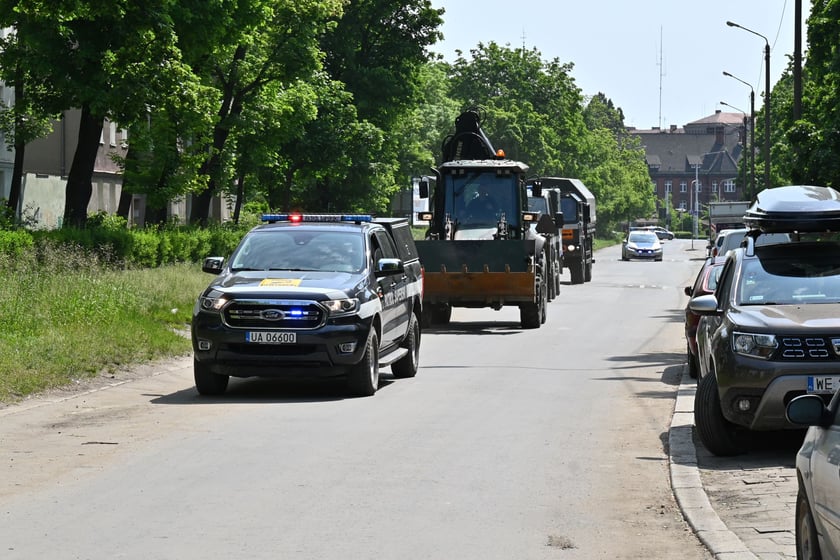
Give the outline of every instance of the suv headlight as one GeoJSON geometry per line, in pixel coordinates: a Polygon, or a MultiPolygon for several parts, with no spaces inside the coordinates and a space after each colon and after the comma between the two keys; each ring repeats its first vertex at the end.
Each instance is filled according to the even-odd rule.
{"type": "Polygon", "coordinates": [[[198,303],[201,310],[207,312],[218,312],[227,304],[229,300],[223,293],[213,290],[206,295],[199,297],[198,303]]]}
{"type": "Polygon", "coordinates": [[[777,344],[775,335],[769,334],[753,334],[733,332],[733,348],[736,353],[751,357],[763,359],[769,359],[776,348],[777,344]]]}
{"type": "Polygon", "coordinates": [[[359,308],[359,300],[356,298],[347,298],[345,299],[328,300],[321,303],[328,309],[330,319],[351,315],[357,312],[359,308]]]}

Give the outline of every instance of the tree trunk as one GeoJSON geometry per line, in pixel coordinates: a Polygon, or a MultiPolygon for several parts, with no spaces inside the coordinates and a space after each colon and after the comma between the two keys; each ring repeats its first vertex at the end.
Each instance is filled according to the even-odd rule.
{"type": "Polygon", "coordinates": [[[66,194],[63,227],[72,227],[85,228],[87,220],[87,209],[92,193],[92,176],[103,126],[104,116],[92,114],[89,104],[85,104],[82,108],[77,146],[66,184],[66,194]]]}
{"type": "Polygon", "coordinates": [[[237,193],[233,216],[233,222],[238,225],[240,217],[242,204],[244,203],[244,182],[245,174],[243,170],[239,175],[237,181],[237,193]]]}
{"type": "Polygon", "coordinates": [[[129,173],[126,172],[132,164],[134,157],[134,150],[129,146],[125,159],[125,167],[122,178],[121,192],[117,210],[117,215],[124,218],[128,223],[131,206],[133,199],[133,194],[131,185],[128,179],[129,173]]]}
{"type": "MultiPolygon", "coordinates": [[[[7,205],[13,213],[16,221],[20,219],[19,207],[20,203],[22,188],[23,165],[26,145],[25,134],[22,134],[23,126],[23,118],[18,109],[26,106],[25,99],[25,89],[23,80],[17,79],[15,83],[15,130],[14,141],[15,151],[14,164],[10,187],[10,192],[7,205]]],[[[18,68],[15,72],[20,79],[21,73],[18,68]]]]}

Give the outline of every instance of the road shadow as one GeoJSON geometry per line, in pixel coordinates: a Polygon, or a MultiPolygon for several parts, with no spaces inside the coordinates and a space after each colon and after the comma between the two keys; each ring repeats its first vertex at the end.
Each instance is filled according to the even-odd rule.
{"type": "Polygon", "coordinates": [[[504,321],[452,321],[445,325],[433,325],[423,328],[423,333],[436,334],[468,334],[513,335],[528,331],[529,329],[523,329],[520,322],[504,321]]]}
{"type": "MultiPolygon", "coordinates": [[[[171,405],[245,404],[283,404],[340,401],[359,397],[348,396],[344,378],[320,379],[303,379],[297,380],[254,377],[248,378],[232,378],[224,394],[216,396],[199,395],[194,387],[182,390],[167,395],[157,396],[149,401],[154,404],[171,405]]],[[[390,372],[381,372],[378,389],[375,398],[385,391],[397,380],[390,372]]]]}
{"type": "Polygon", "coordinates": [[[730,471],[753,470],[778,467],[795,468],[795,460],[797,452],[803,441],[805,434],[805,430],[787,430],[767,432],[750,432],[744,453],[729,457],[717,457],[707,450],[697,435],[696,428],[693,432],[693,439],[696,450],[698,466],[703,469],[723,471],[730,471]]]}

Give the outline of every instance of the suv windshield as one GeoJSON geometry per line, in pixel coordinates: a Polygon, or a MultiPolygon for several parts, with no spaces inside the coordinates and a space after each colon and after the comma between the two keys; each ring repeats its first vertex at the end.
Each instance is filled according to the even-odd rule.
{"type": "Polygon", "coordinates": [[[822,243],[799,243],[760,247],[755,248],[756,258],[744,258],[738,297],[738,304],[751,305],[821,303],[840,303],[840,243],[822,243]]]}
{"type": "Polygon", "coordinates": [[[357,232],[302,230],[289,228],[281,230],[269,230],[253,232],[246,237],[232,258],[231,269],[236,270],[295,270],[357,272],[364,268],[364,250],[363,237],[357,232]]]}

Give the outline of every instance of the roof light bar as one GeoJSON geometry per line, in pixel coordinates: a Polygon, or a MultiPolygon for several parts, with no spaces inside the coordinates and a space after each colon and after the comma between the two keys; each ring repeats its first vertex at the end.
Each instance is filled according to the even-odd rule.
{"type": "Polygon", "coordinates": [[[293,223],[310,222],[351,222],[355,223],[372,222],[372,215],[362,214],[312,214],[290,213],[286,214],[270,213],[261,215],[261,221],[266,223],[287,222],[293,223]]]}

